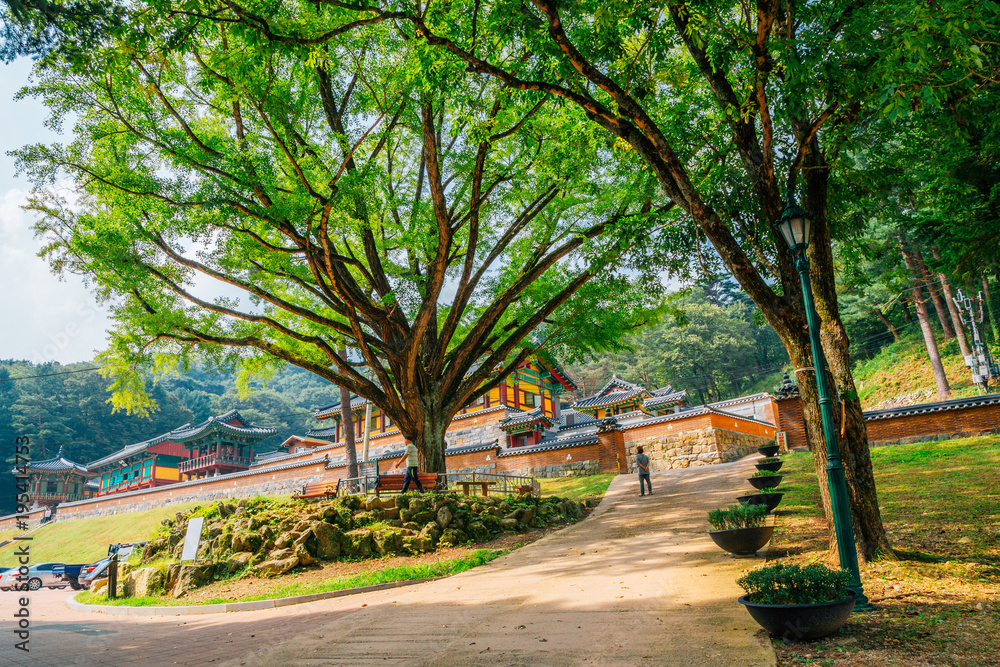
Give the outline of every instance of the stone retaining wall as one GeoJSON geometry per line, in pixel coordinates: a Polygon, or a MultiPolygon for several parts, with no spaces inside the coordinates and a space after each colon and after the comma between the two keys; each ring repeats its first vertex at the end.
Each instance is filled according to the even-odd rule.
{"type": "Polygon", "coordinates": [[[714,428],[705,428],[668,435],[659,435],[626,443],[629,471],[635,472],[636,448],[641,445],[649,458],[651,471],[665,470],[722,463],[735,460],[755,452],[758,447],[769,441],[769,438],[714,428]]]}

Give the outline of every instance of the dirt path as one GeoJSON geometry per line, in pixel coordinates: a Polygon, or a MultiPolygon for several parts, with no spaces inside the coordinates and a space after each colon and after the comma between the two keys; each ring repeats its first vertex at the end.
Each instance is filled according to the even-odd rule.
{"type": "MultiPolygon", "coordinates": [[[[737,601],[736,577],[758,561],[735,561],[720,552],[704,533],[706,510],[730,503],[753,468],[749,459],[737,463],[653,474],[654,496],[639,499],[635,476],[618,476],[598,509],[586,521],[548,536],[486,566],[439,582],[272,610],[210,616],[141,618],[78,614],[43,603],[35,608],[31,656],[17,655],[9,638],[0,645],[0,663],[22,665],[202,665],[206,663],[249,666],[361,664],[376,661],[389,665],[635,665],[775,665],[773,649],[737,601]]],[[[8,594],[1,599],[0,636],[11,637],[8,607],[15,600],[8,594]]],[[[61,601],[65,593],[34,594],[61,601]]]]}

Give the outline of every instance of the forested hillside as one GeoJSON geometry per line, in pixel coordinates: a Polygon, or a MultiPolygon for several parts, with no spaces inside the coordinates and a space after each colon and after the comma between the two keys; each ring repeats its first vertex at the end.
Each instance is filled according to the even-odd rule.
{"type": "MultiPolygon", "coordinates": [[[[271,451],[292,433],[300,434],[314,425],[311,408],[336,401],[337,390],[326,381],[298,368],[291,367],[265,384],[258,383],[247,398],[238,397],[235,377],[193,369],[182,375],[169,375],[148,385],[160,408],[147,419],[114,412],[108,401],[108,381],[95,371],[92,363],[34,365],[23,361],[0,360],[0,441],[8,443],[11,454],[15,437],[27,434],[31,439],[33,460],[41,460],[55,456],[61,446],[67,458],[85,464],[125,446],[171,430],[188,422],[197,422],[237,407],[251,422],[276,428],[278,433],[263,443],[259,451],[271,451]]],[[[13,509],[13,482],[10,476],[13,459],[4,456],[9,466],[1,477],[0,513],[13,509]]]]}

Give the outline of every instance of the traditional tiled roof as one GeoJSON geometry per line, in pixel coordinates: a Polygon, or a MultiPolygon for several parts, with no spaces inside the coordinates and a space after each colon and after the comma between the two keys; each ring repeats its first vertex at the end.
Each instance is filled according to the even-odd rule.
{"type": "Polygon", "coordinates": [[[715,408],[722,408],[769,398],[771,395],[765,391],[760,393],[711,403],[708,406],[715,408]]]}
{"type": "Polygon", "coordinates": [[[560,439],[544,440],[535,445],[503,449],[498,455],[502,457],[554,450],[595,443],[599,440],[596,432],[592,434],[586,434],[570,438],[560,439]]]}
{"type": "Polygon", "coordinates": [[[553,419],[544,414],[541,408],[537,407],[529,411],[525,411],[515,412],[498,421],[500,428],[506,432],[509,432],[523,426],[536,423],[541,423],[547,429],[552,427],[556,423],[553,419]]]}
{"type": "Polygon", "coordinates": [[[63,448],[60,447],[56,457],[40,461],[33,461],[27,464],[25,468],[30,471],[55,472],[76,472],[82,474],[86,474],[87,470],[85,466],[76,463],[63,457],[63,448]]]}
{"type": "Polygon", "coordinates": [[[682,405],[686,404],[686,390],[674,391],[669,386],[662,389],[656,390],[653,396],[644,400],[642,404],[643,408],[647,410],[658,410],[663,409],[677,405],[682,405]]]}
{"type": "MultiPolygon", "coordinates": [[[[340,400],[323,407],[314,409],[314,417],[318,419],[323,419],[334,416],[339,416],[340,412],[341,402],[340,400]]],[[[352,411],[365,407],[370,401],[360,396],[352,395],[350,403],[352,411]]]]}
{"type": "Polygon", "coordinates": [[[865,421],[872,421],[897,417],[963,409],[988,405],[1000,405],[1000,394],[986,394],[986,395],[963,398],[878,410],[864,411],[863,416],[865,421]]]}
{"type": "Polygon", "coordinates": [[[610,381],[594,394],[574,402],[571,406],[575,411],[594,410],[601,408],[621,404],[637,398],[645,398],[651,396],[650,392],[643,387],[623,380],[614,375],[610,381]]]}
{"type": "Polygon", "coordinates": [[[561,384],[569,391],[574,391],[578,388],[575,383],[563,369],[546,353],[541,351],[536,354],[538,362],[547,368],[552,377],[561,384]]]}
{"type": "Polygon", "coordinates": [[[138,453],[160,443],[170,441],[180,443],[198,439],[217,430],[229,434],[262,438],[272,435],[277,432],[275,428],[257,426],[248,422],[235,409],[222,415],[210,417],[206,420],[196,425],[186,424],[169,432],[142,442],[129,445],[119,451],[87,464],[87,469],[91,471],[102,466],[125,457],[138,453]],[[238,424],[229,424],[235,420],[238,424]]]}

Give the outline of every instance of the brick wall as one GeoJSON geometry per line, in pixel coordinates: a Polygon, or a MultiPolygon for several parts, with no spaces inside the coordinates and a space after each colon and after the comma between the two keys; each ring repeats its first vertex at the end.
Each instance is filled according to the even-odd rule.
{"type": "Polygon", "coordinates": [[[787,435],[787,445],[789,449],[801,447],[809,448],[809,442],[805,424],[802,402],[798,396],[775,402],[777,417],[776,423],[778,430],[785,431],[787,435]]]}
{"type": "Polygon", "coordinates": [[[993,404],[958,409],[899,416],[882,419],[865,419],[870,444],[875,446],[913,442],[935,439],[946,439],[1000,432],[1000,404],[993,404]]]}
{"type": "MultiPolygon", "coordinates": [[[[923,406],[899,409],[904,413],[909,409],[915,410],[913,414],[903,414],[875,419],[872,415],[885,412],[865,412],[865,419],[869,443],[874,446],[963,437],[1000,432],[1000,403],[972,405],[950,409],[935,409],[935,406],[962,403],[962,399],[926,405],[925,412],[918,412],[923,406]]],[[[777,402],[778,414],[778,429],[788,432],[788,447],[808,447],[801,399],[796,397],[777,402]]]]}
{"type": "MultiPolygon", "coordinates": [[[[557,477],[593,474],[599,471],[599,447],[597,443],[524,454],[507,454],[496,458],[497,464],[496,472],[537,477],[557,477]]],[[[506,452],[516,452],[516,450],[506,450],[506,452]]]]}

